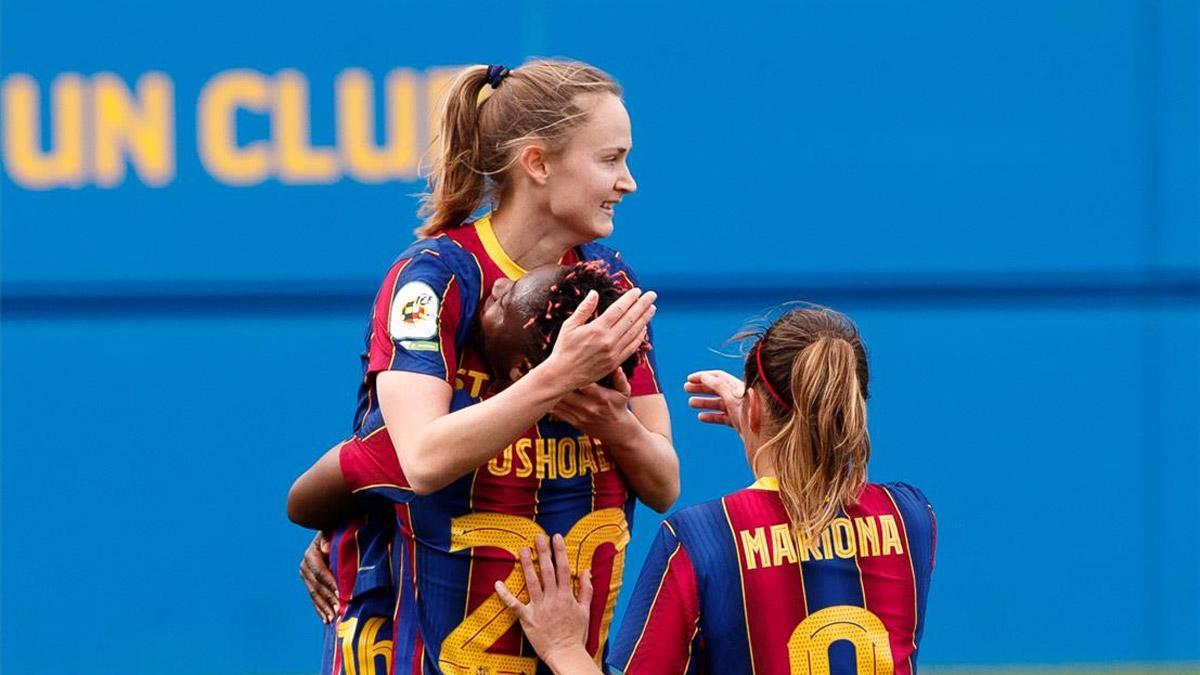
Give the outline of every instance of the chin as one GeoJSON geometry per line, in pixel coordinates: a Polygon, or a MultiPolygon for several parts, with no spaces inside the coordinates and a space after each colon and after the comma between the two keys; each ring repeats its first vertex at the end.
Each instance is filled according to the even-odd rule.
{"type": "Polygon", "coordinates": [[[612,217],[605,217],[592,224],[593,225],[591,229],[595,239],[600,239],[610,236],[614,230],[614,225],[612,217]]]}

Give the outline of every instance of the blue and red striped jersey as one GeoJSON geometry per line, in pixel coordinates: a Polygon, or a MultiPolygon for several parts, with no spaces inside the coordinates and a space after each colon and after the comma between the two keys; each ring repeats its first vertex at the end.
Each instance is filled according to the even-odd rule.
{"type": "MultiPolygon", "coordinates": [[[[417,498],[398,485],[398,468],[342,458],[343,471],[351,488],[396,500],[404,557],[397,567],[397,579],[410,579],[416,588],[407,602],[402,591],[397,626],[417,626],[409,645],[398,639],[396,673],[547,673],[523,638],[518,622],[492,589],[498,579],[524,594],[524,581],[516,557],[521,547],[532,547],[535,535],[560,533],[567,538],[573,569],[591,568],[596,589],[588,647],[599,663],[603,663],[608,631],[619,590],[635,500],[604,443],[560,421],[544,418],[516,439],[497,439],[497,456],[435,494],[417,498]],[[346,472],[347,463],[379,470],[346,472]]],[[[368,333],[359,409],[361,436],[370,437],[384,425],[374,390],[374,377],[384,369],[416,372],[444,379],[454,388],[450,411],[462,409],[491,395],[492,378],[476,337],[475,316],[497,279],[517,279],[525,273],[501,248],[486,217],[411,246],[389,270],[378,296],[368,333]]],[[[634,285],[632,273],[614,250],[589,243],[567,253],[562,264],[602,259],[625,285],[634,285]]],[[[659,394],[652,352],[630,378],[633,396],[659,394]]]]}
{"type": "MultiPolygon", "coordinates": [[[[365,499],[362,511],[334,531],[331,538],[330,565],[335,581],[338,599],[338,610],[334,621],[327,626],[321,669],[321,675],[391,675],[395,638],[394,621],[397,593],[395,581],[393,548],[397,531],[393,504],[374,496],[365,499]]],[[[356,475],[363,473],[362,462],[373,462],[389,468],[396,466],[390,477],[399,484],[392,489],[400,490],[407,486],[389,442],[384,448],[378,439],[386,433],[364,438],[352,437],[339,446],[343,474],[356,475]]]]}
{"type": "Polygon", "coordinates": [[[749,488],[681,511],[665,521],[643,568],[614,647],[610,665],[623,673],[826,673],[843,674],[914,673],[933,564],[936,539],[933,511],[921,491],[904,483],[866,484],[855,505],[842,511],[812,544],[800,545],[794,537],[774,479],[763,478],[749,488]]]}

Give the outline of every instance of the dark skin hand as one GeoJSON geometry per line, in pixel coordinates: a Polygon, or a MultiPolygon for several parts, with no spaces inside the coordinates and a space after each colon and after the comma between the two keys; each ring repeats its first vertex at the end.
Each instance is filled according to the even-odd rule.
{"type": "Polygon", "coordinates": [[[328,564],[330,545],[329,537],[323,532],[318,532],[305,552],[300,564],[300,577],[308,590],[315,610],[324,623],[331,623],[337,615],[337,598],[335,581],[328,564]]]}
{"type": "MultiPolygon", "coordinates": [[[[339,455],[342,443],[332,448],[295,482],[288,495],[288,514],[290,519],[303,526],[318,529],[333,527],[352,515],[355,505],[340,470],[339,455]]],[[[330,539],[324,531],[319,531],[301,558],[300,576],[309,593],[318,616],[326,623],[333,621],[337,612],[336,584],[329,565],[330,539]]]]}

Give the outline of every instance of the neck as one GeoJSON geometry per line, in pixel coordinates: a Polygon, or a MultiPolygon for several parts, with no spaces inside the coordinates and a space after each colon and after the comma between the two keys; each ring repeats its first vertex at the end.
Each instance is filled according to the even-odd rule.
{"type": "Polygon", "coordinates": [[[569,249],[585,242],[562,227],[546,213],[546,209],[517,193],[506,197],[501,206],[493,212],[491,220],[493,230],[500,245],[513,261],[527,270],[549,264],[556,264],[569,249]]]}
{"type": "Polygon", "coordinates": [[[762,452],[762,446],[755,448],[747,453],[750,458],[750,467],[756,480],[765,477],[777,477],[773,459],[762,452]]]}

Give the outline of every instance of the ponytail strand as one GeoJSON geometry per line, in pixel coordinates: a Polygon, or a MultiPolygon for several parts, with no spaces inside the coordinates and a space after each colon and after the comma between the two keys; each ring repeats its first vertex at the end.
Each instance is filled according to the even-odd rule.
{"type": "Polygon", "coordinates": [[[799,543],[813,543],[838,514],[839,509],[853,504],[866,480],[866,469],[870,454],[866,402],[868,391],[866,353],[856,329],[846,316],[825,308],[793,310],[773,324],[756,344],[756,363],[747,360],[747,386],[759,386],[770,419],[780,420],[779,427],[758,451],[771,451],[783,505],[799,543]],[[772,383],[779,392],[772,395],[772,383]]]}

